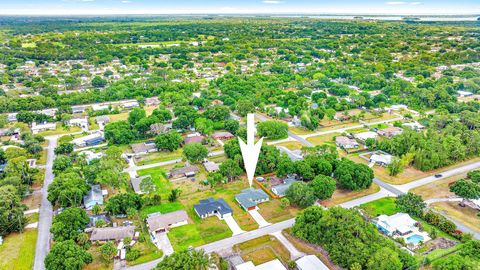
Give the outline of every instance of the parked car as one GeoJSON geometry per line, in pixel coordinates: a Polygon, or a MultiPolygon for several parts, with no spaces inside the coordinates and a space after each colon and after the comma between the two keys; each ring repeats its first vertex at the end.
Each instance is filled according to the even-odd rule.
{"type": "Polygon", "coordinates": [[[434,176],[437,178],[439,178],[443,176],[442,174],[435,174],[434,176]]]}

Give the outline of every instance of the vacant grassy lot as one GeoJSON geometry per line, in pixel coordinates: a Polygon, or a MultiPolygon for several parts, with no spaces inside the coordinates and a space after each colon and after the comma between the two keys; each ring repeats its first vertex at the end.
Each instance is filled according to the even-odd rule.
{"type": "Polygon", "coordinates": [[[143,165],[151,164],[165,161],[177,159],[182,158],[182,153],[183,153],[182,149],[177,149],[177,150],[170,152],[166,151],[154,152],[140,157],[139,159],[135,160],[136,165],[140,166],[143,165]]]}
{"type": "Polygon", "coordinates": [[[316,145],[330,144],[334,144],[333,138],[342,134],[339,133],[329,133],[331,134],[327,134],[315,136],[307,138],[307,142],[308,141],[316,145]]]}
{"type": "Polygon", "coordinates": [[[396,199],[392,197],[387,197],[381,199],[364,204],[360,205],[360,207],[368,216],[372,217],[376,217],[382,214],[391,215],[395,214],[395,213],[399,212],[399,210],[396,205],[395,200],[396,202],[396,199]]]}
{"type": "Polygon", "coordinates": [[[340,189],[335,190],[334,194],[333,195],[330,199],[322,201],[321,203],[323,206],[330,207],[336,205],[355,199],[369,195],[377,192],[380,191],[380,187],[376,184],[372,184],[371,187],[365,190],[357,191],[342,190],[340,189]]]}
{"type": "Polygon", "coordinates": [[[135,249],[139,250],[141,255],[137,259],[133,261],[127,262],[128,265],[135,265],[140,264],[160,258],[163,256],[163,252],[156,247],[150,240],[147,236],[147,239],[143,242],[138,242],[132,247],[135,249]]]}
{"type": "Polygon", "coordinates": [[[456,175],[436,181],[410,190],[410,191],[419,195],[425,200],[436,198],[447,198],[455,195],[449,191],[449,185],[454,182],[461,179],[466,177],[467,173],[468,172],[464,172],[464,173],[456,175]]]}
{"type": "Polygon", "coordinates": [[[300,150],[304,145],[296,141],[287,141],[289,142],[284,142],[276,144],[274,145],[277,146],[283,146],[289,149],[290,150],[300,150]]]}
{"type": "Polygon", "coordinates": [[[22,233],[14,233],[10,234],[4,238],[4,243],[0,247],[0,270],[29,270],[33,268],[33,263],[35,252],[35,248],[37,237],[37,229],[33,230],[27,230],[22,233]]]}
{"type": "Polygon", "coordinates": [[[99,246],[93,245],[89,248],[88,252],[92,255],[93,259],[92,263],[89,264],[84,267],[83,270],[109,270],[113,268],[113,259],[112,261],[108,261],[104,259],[101,255],[99,246]]]}
{"type": "Polygon", "coordinates": [[[153,181],[156,186],[156,193],[160,194],[163,200],[166,200],[172,189],[172,185],[170,181],[165,177],[166,173],[163,168],[159,167],[153,167],[155,168],[151,168],[137,171],[137,174],[140,176],[150,175],[151,176],[153,181]]]}
{"type": "Polygon", "coordinates": [[[125,113],[114,114],[112,115],[108,115],[111,123],[112,122],[127,120],[128,118],[128,114],[129,114],[128,112],[123,112],[125,113]]]}
{"type": "Polygon", "coordinates": [[[290,131],[295,134],[300,135],[305,135],[314,133],[314,131],[311,131],[306,129],[302,127],[289,127],[289,131],[290,131]]]}
{"type": "Polygon", "coordinates": [[[464,207],[460,207],[458,202],[439,202],[431,204],[434,209],[462,223],[474,230],[480,233],[480,218],[478,215],[479,211],[470,207],[466,206],[464,207]]]}
{"type": "Polygon", "coordinates": [[[267,235],[233,246],[234,251],[239,252],[244,261],[252,261],[256,265],[258,265],[270,261],[274,259],[278,259],[286,263],[286,262],[290,261],[290,252],[273,236],[267,235]]]}
{"type": "Polygon", "coordinates": [[[260,204],[258,212],[263,216],[265,220],[271,223],[275,223],[283,221],[292,218],[296,217],[300,209],[292,206],[287,207],[283,208],[280,203],[280,199],[271,199],[270,201],[260,204]]]}
{"type": "Polygon", "coordinates": [[[79,132],[82,130],[81,128],[77,126],[67,127],[60,125],[57,122],[57,128],[54,130],[49,130],[37,133],[42,136],[48,136],[65,134],[70,133],[79,132]]]}

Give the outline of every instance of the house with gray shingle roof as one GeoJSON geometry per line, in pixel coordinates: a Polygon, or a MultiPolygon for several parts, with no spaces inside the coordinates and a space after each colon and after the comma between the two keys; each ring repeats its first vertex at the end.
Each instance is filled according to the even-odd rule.
{"type": "Polygon", "coordinates": [[[240,205],[243,209],[247,211],[256,209],[258,204],[269,200],[269,196],[263,190],[259,189],[248,188],[243,190],[238,194],[235,197],[236,200],[240,205]]]}
{"type": "Polygon", "coordinates": [[[135,226],[124,226],[120,227],[115,227],[95,228],[93,229],[90,237],[90,241],[97,241],[104,242],[112,240],[117,241],[123,240],[127,237],[133,238],[133,237],[135,233],[135,226]]]}
{"type": "Polygon", "coordinates": [[[100,185],[93,185],[92,187],[91,185],[91,190],[83,197],[84,205],[87,210],[92,210],[95,205],[103,205],[103,193],[100,185]]]}
{"type": "Polygon", "coordinates": [[[221,220],[226,216],[232,215],[233,210],[230,207],[223,198],[218,199],[208,198],[209,199],[204,199],[199,201],[199,203],[194,205],[194,209],[198,216],[204,219],[211,216],[216,216],[221,220]]]}
{"type": "Polygon", "coordinates": [[[276,195],[280,197],[284,197],[287,189],[295,182],[296,182],[295,178],[291,177],[286,177],[288,178],[284,179],[282,184],[279,184],[271,187],[272,192],[276,195]]]}

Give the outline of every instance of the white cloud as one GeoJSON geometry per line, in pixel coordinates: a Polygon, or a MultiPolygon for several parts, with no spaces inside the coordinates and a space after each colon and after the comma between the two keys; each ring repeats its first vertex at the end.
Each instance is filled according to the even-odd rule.
{"type": "Polygon", "coordinates": [[[283,3],[283,1],[275,0],[266,0],[262,1],[263,3],[268,4],[278,4],[283,3]]]}
{"type": "Polygon", "coordinates": [[[414,5],[420,5],[424,3],[420,2],[412,2],[409,4],[414,5]]]}
{"type": "Polygon", "coordinates": [[[126,3],[130,3],[132,2],[128,0],[124,0],[120,2],[126,4],[126,3]]]}
{"type": "Polygon", "coordinates": [[[401,1],[390,1],[392,2],[388,2],[385,4],[390,5],[404,5],[408,3],[401,1]]]}
{"type": "Polygon", "coordinates": [[[94,2],[94,0],[81,0],[81,2],[94,2]]]}

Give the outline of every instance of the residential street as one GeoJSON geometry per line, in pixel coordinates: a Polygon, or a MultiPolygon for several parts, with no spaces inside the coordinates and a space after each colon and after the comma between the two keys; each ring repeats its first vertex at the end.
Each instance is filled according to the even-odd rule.
{"type": "Polygon", "coordinates": [[[48,194],[47,189],[49,185],[53,180],[54,177],[52,169],[54,157],[54,150],[57,144],[58,136],[45,137],[49,142],[44,184],[42,190],[42,198],[41,205],[39,211],[38,234],[36,245],[35,254],[34,265],[33,270],[45,270],[44,260],[50,249],[50,228],[52,224],[52,215],[53,215],[51,203],[48,201],[47,196],[48,194]]]}

